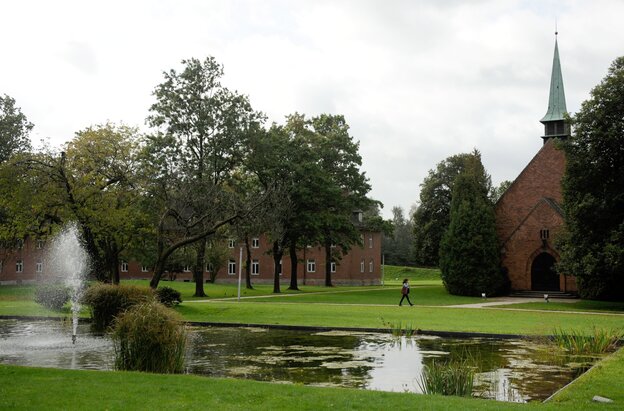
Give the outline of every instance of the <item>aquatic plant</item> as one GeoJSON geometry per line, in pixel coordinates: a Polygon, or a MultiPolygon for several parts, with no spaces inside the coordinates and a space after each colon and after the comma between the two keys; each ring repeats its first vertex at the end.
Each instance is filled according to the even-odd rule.
{"type": "Polygon", "coordinates": [[[409,337],[417,334],[418,330],[411,322],[406,322],[405,325],[402,321],[396,322],[385,322],[382,318],[382,323],[391,330],[392,335],[397,336],[407,336],[409,337]]]}
{"type": "Polygon", "coordinates": [[[98,283],[88,288],[83,298],[83,302],[90,307],[93,329],[97,331],[105,331],[113,322],[116,316],[137,304],[146,302],[154,299],[154,294],[150,288],[125,285],[115,285],[98,283]]]}
{"type": "Polygon", "coordinates": [[[614,350],[619,341],[624,335],[622,331],[616,330],[593,327],[591,335],[579,330],[564,330],[560,328],[555,328],[553,332],[552,341],[561,348],[572,354],[600,354],[614,350]]]}
{"type": "Polygon", "coordinates": [[[421,376],[417,383],[424,394],[432,394],[462,396],[468,397],[472,395],[474,383],[475,370],[469,360],[461,360],[446,362],[436,362],[434,358],[429,365],[425,365],[421,376]]]}
{"type": "Polygon", "coordinates": [[[119,370],[128,370],[165,373],[180,373],[184,371],[187,337],[187,332],[180,316],[172,310],[155,301],[151,301],[134,306],[118,317],[114,324],[113,339],[115,355],[115,368],[119,370]]]}

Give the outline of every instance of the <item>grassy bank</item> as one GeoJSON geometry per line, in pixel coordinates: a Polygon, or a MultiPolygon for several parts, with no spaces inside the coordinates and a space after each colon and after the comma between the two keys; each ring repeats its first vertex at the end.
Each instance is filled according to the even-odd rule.
{"type": "Polygon", "coordinates": [[[624,392],[618,383],[624,376],[624,350],[604,360],[547,403],[514,404],[485,400],[335,388],[323,388],[258,382],[254,381],[209,378],[187,375],[162,375],[128,372],[109,372],[64,370],[6,366],[0,365],[0,409],[72,409],[101,409],[116,410],[139,409],[205,409],[236,410],[240,409],[301,410],[333,409],[338,410],[519,410],[599,410],[620,409],[624,403],[624,392]],[[601,404],[590,401],[595,394],[613,399],[615,404],[601,404]]]}

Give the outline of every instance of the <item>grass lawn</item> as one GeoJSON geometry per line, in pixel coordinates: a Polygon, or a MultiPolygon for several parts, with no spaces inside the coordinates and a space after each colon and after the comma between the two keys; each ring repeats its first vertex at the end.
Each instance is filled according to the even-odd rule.
{"type": "Polygon", "coordinates": [[[504,308],[529,309],[560,311],[584,311],[605,312],[624,313],[624,302],[610,302],[602,301],[580,300],[573,302],[559,302],[556,300],[552,300],[548,303],[542,302],[533,302],[509,305],[502,305],[497,307],[504,308]]]}
{"type": "MultiPolygon", "coordinates": [[[[116,372],[97,372],[0,366],[0,409],[207,409],[415,409],[544,409],[623,409],[624,389],[619,388],[624,377],[624,350],[603,361],[561,393],[551,403],[520,405],[481,400],[332,388],[324,388],[188,376],[179,376],[116,372]],[[615,406],[590,402],[593,395],[602,395],[616,400],[615,406]]],[[[441,284],[438,270],[385,266],[384,286],[364,287],[333,287],[303,286],[300,291],[289,291],[285,285],[280,295],[274,296],[271,285],[256,285],[254,290],[241,289],[243,300],[221,300],[236,297],[237,287],[233,284],[205,284],[209,298],[194,298],[194,283],[164,281],[160,285],[173,287],[181,291],[184,302],[175,309],[188,321],[347,327],[386,328],[399,322],[425,330],[537,335],[549,335],[556,328],[590,332],[595,327],[623,330],[624,316],[614,315],[624,310],[624,303],[580,301],[569,304],[556,302],[510,305],[514,310],[491,308],[485,309],[447,306],[481,302],[480,298],[448,295],[441,284]],[[398,307],[402,278],[409,278],[412,286],[411,299],[417,306],[398,307]],[[596,311],[590,314],[580,314],[571,311],[596,311]]],[[[68,309],[59,313],[42,308],[33,302],[34,286],[0,286],[0,315],[68,316],[68,309]]],[[[147,286],[147,281],[124,281],[124,283],[147,286]]]]}
{"type": "Polygon", "coordinates": [[[0,365],[0,409],[105,409],[110,410],[151,409],[286,410],[317,410],[321,409],[346,410],[537,410],[609,410],[621,409],[624,402],[624,390],[619,386],[624,376],[624,350],[620,351],[600,363],[547,403],[514,404],[467,398],[435,396],[335,388],[323,388],[284,384],[275,384],[245,380],[219,379],[187,375],[164,375],[130,372],[110,372],[65,370],[7,366],[0,365]],[[614,399],[614,404],[599,404],[590,400],[595,394],[614,399]]]}

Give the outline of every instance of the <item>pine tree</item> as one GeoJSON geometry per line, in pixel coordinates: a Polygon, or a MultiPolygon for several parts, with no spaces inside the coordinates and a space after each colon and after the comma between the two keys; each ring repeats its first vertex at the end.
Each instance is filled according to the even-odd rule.
{"type": "Polygon", "coordinates": [[[454,183],[452,194],[450,218],[450,224],[443,237],[440,246],[440,266],[445,287],[449,293],[459,295],[470,295],[475,296],[485,292],[488,296],[502,292],[504,284],[504,278],[500,269],[499,247],[495,229],[495,218],[492,204],[488,199],[488,188],[483,183],[483,179],[478,178],[484,173],[479,155],[475,157],[457,177],[454,183]]]}

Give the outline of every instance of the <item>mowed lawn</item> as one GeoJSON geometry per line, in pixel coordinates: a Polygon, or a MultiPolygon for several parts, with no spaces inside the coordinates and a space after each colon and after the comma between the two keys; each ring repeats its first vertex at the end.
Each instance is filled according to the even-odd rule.
{"type": "MultiPolygon", "coordinates": [[[[285,284],[280,294],[273,294],[271,285],[255,285],[253,290],[241,289],[242,300],[237,301],[237,286],[233,284],[205,284],[208,297],[194,298],[195,284],[188,282],[162,282],[160,286],[169,286],[180,290],[184,301],[175,309],[188,321],[223,323],[371,328],[387,329],[399,323],[423,330],[532,335],[542,336],[551,334],[555,328],[591,333],[594,327],[624,330],[624,307],[619,303],[580,301],[572,303],[525,303],[506,307],[472,308],[461,305],[482,302],[481,298],[448,295],[441,283],[438,270],[397,267],[385,267],[384,286],[336,287],[301,286],[299,291],[288,290],[285,284]],[[409,278],[412,286],[411,299],[417,305],[398,307],[402,278],[409,278]]],[[[624,391],[620,386],[624,376],[624,350],[607,358],[560,393],[549,403],[513,404],[482,400],[333,388],[322,388],[192,376],[179,376],[121,372],[96,372],[0,366],[0,409],[273,409],[278,410],[305,409],[359,409],[363,410],[408,409],[488,410],[511,409],[623,409],[624,391]],[[590,401],[595,394],[615,399],[615,404],[600,404],[590,401]]],[[[69,317],[67,306],[61,313],[47,310],[34,303],[34,286],[0,286],[0,315],[69,317]]],[[[127,284],[147,286],[148,281],[123,281],[127,284]]],[[[84,309],[82,315],[88,317],[88,310],[84,309]]]]}

